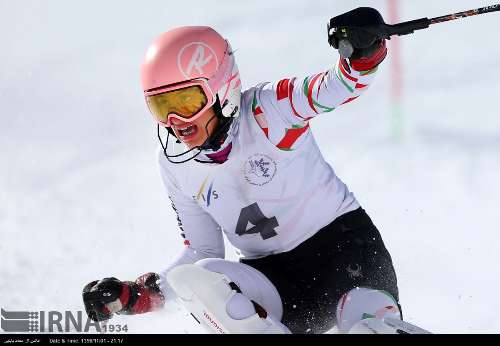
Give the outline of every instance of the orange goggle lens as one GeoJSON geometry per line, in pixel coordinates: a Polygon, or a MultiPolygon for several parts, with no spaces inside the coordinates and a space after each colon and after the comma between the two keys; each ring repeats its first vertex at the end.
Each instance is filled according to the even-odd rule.
{"type": "Polygon", "coordinates": [[[191,86],[184,88],[170,91],[146,97],[149,108],[153,115],[162,123],[167,123],[169,115],[173,113],[179,116],[187,119],[193,117],[203,109],[207,104],[207,98],[203,90],[200,86],[191,86]]]}

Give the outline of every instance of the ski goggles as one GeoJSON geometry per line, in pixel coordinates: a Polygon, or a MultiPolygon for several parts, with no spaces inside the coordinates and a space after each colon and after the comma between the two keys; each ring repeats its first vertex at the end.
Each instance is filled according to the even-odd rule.
{"type": "Polygon", "coordinates": [[[215,103],[215,98],[208,84],[205,80],[194,80],[189,82],[178,85],[167,87],[151,92],[146,92],[145,97],[150,111],[159,123],[167,127],[171,127],[171,119],[175,118],[185,122],[190,122],[194,121],[198,118],[209,108],[215,103]]]}

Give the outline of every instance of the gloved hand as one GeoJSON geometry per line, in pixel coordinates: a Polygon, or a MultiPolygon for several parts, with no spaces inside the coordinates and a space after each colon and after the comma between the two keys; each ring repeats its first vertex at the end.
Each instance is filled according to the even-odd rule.
{"type": "Polygon", "coordinates": [[[352,67],[358,71],[362,71],[372,69],[380,64],[385,58],[387,54],[385,39],[380,38],[380,33],[378,27],[385,24],[382,16],[376,9],[367,7],[361,7],[335,17],[330,20],[328,28],[328,40],[331,46],[340,50],[344,58],[349,58],[352,67]],[[353,50],[349,50],[349,43],[353,50]]]}
{"type": "Polygon", "coordinates": [[[110,319],[114,313],[123,314],[132,314],[145,313],[163,305],[164,299],[158,285],[159,275],[154,273],[148,273],[138,278],[136,282],[126,281],[121,281],[113,277],[91,282],[84,287],[82,295],[87,314],[93,321],[104,321],[110,319]]]}
{"type": "Polygon", "coordinates": [[[93,281],[86,285],[83,290],[83,300],[87,314],[93,321],[102,321],[110,319],[114,313],[118,313],[127,308],[130,301],[130,295],[133,290],[130,284],[131,283],[123,282],[115,278],[105,278],[99,281],[93,281]]]}

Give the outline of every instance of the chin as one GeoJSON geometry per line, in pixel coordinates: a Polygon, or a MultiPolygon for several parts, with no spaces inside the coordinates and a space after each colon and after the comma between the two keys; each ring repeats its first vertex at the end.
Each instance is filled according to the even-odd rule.
{"type": "Polygon", "coordinates": [[[196,141],[182,142],[190,149],[191,149],[195,147],[200,146],[206,141],[204,140],[200,139],[196,141]]]}

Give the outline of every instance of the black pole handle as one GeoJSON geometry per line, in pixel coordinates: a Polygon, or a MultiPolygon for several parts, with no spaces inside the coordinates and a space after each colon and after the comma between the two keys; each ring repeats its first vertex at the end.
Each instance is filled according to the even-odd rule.
{"type": "MultiPolygon", "coordinates": [[[[392,25],[386,24],[381,24],[373,26],[369,26],[358,28],[370,33],[379,39],[386,39],[390,40],[391,36],[396,35],[400,36],[410,34],[417,30],[427,29],[431,25],[431,21],[427,18],[422,18],[415,20],[409,21],[392,25]]],[[[348,58],[353,54],[354,48],[349,40],[345,39],[341,39],[339,43],[339,51],[340,55],[344,58],[348,58]]]]}
{"type": "MultiPolygon", "coordinates": [[[[371,33],[379,39],[390,39],[391,36],[396,35],[400,36],[410,34],[417,30],[427,29],[431,25],[466,17],[500,11],[500,4],[493,5],[480,8],[456,13],[434,18],[423,18],[392,25],[386,24],[382,24],[374,26],[370,26],[359,28],[371,33]]],[[[340,55],[344,58],[349,58],[354,50],[354,49],[351,43],[348,39],[341,39],[339,43],[339,49],[340,55]]],[[[330,27],[328,24],[328,31],[330,36],[330,27]]]]}
{"type": "Polygon", "coordinates": [[[431,25],[431,21],[427,18],[422,18],[420,19],[414,20],[400,23],[392,25],[385,24],[385,28],[381,28],[381,31],[383,31],[386,39],[390,39],[390,36],[395,35],[401,36],[414,33],[414,31],[418,30],[427,29],[431,25]]]}

